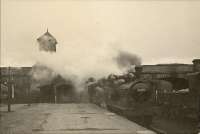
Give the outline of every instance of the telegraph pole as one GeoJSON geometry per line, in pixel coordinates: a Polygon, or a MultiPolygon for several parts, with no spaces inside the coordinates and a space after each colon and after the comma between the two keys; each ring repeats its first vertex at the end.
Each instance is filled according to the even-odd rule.
{"type": "Polygon", "coordinates": [[[27,85],[27,105],[30,106],[31,106],[31,99],[30,90],[31,86],[30,88],[31,80],[31,79],[28,75],[28,77],[27,80],[28,78],[27,85]]]}
{"type": "Polygon", "coordinates": [[[198,116],[197,114],[198,118],[198,123],[199,121],[198,125],[197,123],[198,127],[197,125],[198,133],[199,134],[200,132],[200,94],[199,92],[198,99],[198,116]]]}
{"type": "Polygon", "coordinates": [[[55,84],[54,86],[54,99],[55,105],[57,102],[57,89],[55,84]]]}
{"type": "Polygon", "coordinates": [[[11,112],[11,96],[12,92],[11,94],[12,90],[11,76],[11,67],[9,67],[8,70],[8,101],[7,99],[8,107],[8,112],[11,112]]]}

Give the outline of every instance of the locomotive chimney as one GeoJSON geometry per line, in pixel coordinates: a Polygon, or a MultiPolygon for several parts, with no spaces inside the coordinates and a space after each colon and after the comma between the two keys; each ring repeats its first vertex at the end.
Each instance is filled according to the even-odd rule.
{"type": "Polygon", "coordinates": [[[142,72],[143,69],[141,65],[137,65],[136,67],[135,65],[135,73],[137,78],[140,78],[140,76],[142,72]]]}
{"type": "Polygon", "coordinates": [[[196,72],[200,72],[200,59],[195,59],[191,62],[193,62],[193,71],[196,72]]]}

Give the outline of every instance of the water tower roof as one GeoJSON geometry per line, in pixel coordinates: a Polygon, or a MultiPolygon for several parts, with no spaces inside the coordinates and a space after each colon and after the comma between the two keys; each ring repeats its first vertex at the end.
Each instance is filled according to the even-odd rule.
{"type": "Polygon", "coordinates": [[[38,42],[40,46],[40,50],[45,51],[53,51],[51,52],[56,51],[56,46],[57,42],[56,38],[51,35],[47,29],[47,32],[45,33],[37,39],[38,42]]]}

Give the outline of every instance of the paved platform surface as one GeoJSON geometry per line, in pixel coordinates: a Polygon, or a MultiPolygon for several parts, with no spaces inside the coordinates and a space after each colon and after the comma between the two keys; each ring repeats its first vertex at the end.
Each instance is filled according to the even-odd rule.
{"type": "Polygon", "coordinates": [[[4,106],[0,108],[1,119],[0,126],[0,133],[5,134],[72,134],[130,134],[153,134],[153,132],[149,131],[145,128],[137,124],[117,115],[99,107],[95,105],[91,104],[33,104],[30,106],[20,104],[18,105],[12,105],[12,112],[6,112],[7,108],[4,106]]]}

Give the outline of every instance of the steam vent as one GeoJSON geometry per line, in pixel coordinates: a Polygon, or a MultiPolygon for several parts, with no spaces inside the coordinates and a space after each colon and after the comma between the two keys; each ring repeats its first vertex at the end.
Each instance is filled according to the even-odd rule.
{"type": "Polygon", "coordinates": [[[37,40],[39,44],[39,50],[41,51],[52,52],[56,52],[56,48],[57,40],[48,32],[48,28],[46,33],[45,33],[37,39],[37,40]]]}

